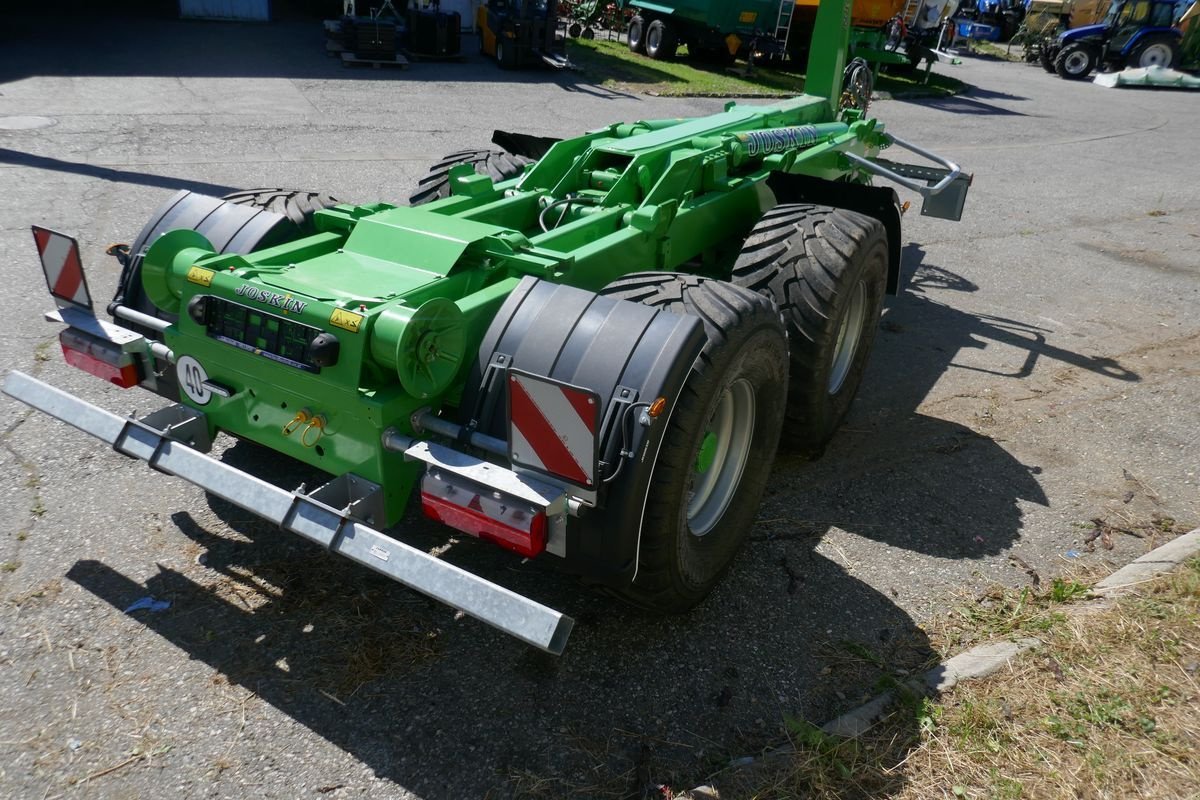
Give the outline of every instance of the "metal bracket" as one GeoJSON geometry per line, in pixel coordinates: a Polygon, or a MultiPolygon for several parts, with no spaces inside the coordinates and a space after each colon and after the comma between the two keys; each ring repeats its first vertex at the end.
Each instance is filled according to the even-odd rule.
{"type": "MultiPolygon", "coordinates": [[[[619,385],[615,389],[601,425],[601,454],[611,459],[604,462],[604,466],[614,466],[620,463],[620,459],[627,458],[625,451],[619,448],[613,455],[613,442],[611,438],[615,427],[621,433],[618,426],[622,425],[630,407],[638,401],[639,393],[635,388],[619,385]]],[[[612,476],[607,474],[603,480],[612,476]]]]}
{"type": "Polygon", "coordinates": [[[139,422],[143,425],[161,432],[166,437],[187,445],[201,452],[207,453],[211,450],[212,442],[206,416],[201,412],[180,404],[172,404],[140,418],[139,422]]]}
{"type": "Polygon", "coordinates": [[[324,484],[311,492],[307,493],[307,497],[324,504],[332,509],[340,509],[343,514],[370,524],[381,524],[385,518],[385,499],[381,486],[351,473],[346,473],[324,484]]]}

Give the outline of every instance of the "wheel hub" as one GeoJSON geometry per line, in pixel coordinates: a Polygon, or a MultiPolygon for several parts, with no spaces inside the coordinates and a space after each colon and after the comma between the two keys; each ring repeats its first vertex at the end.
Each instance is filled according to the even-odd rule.
{"type": "Polygon", "coordinates": [[[1143,52],[1140,61],[1140,66],[1144,67],[1155,66],[1166,66],[1170,61],[1170,49],[1165,45],[1160,43],[1151,45],[1143,52]]]}
{"type": "Polygon", "coordinates": [[[852,366],[864,326],[867,303],[865,282],[861,281],[851,290],[850,303],[839,327],[828,383],[828,391],[830,395],[836,394],[843,386],[852,366]]]}
{"type": "Polygon", "coordinates": [[[738,379],[729,385],[722,394],[710,419],[695,458],[694,475],[687,506],[687,521],[692,535],[703,536],[715,527],[722,517],[736,493],[750,453],[755,425],[755,391],[753,385],[745,379],[738,379]]]}
{"type": "Polygon", "coordinates": [[[1073,74],[1079,74],[1088,64],[1089,59],[1085,53],[1077,51],[1068,55],[1064,63],[1065,70],[1073,74]]]}
{"type": "Polygon", "coordinates": [[[695,470],[698,473],[706,473],[712,465],[715,458],[718,446],[718,442],[717,435],[711,431],[709,431],[702,442],[696,461],[695,470]]]}

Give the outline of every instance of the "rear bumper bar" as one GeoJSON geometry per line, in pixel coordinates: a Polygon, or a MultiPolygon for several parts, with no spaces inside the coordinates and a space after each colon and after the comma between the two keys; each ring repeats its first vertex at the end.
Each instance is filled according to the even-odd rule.
{"type": "Polygon", "coordinates": [[[124,455],[144,460],[156,469],[184,479],[225,500],[388,577],[451,606],[547,652],[561,654],[574,623],[570,617],[394,539],[307,494],[285,490],[217,460],[169,436],[168,432],[131,418],[123,418],[18,371],[9,373],[2,388],[6,394],[105,442],[124,455]]]}

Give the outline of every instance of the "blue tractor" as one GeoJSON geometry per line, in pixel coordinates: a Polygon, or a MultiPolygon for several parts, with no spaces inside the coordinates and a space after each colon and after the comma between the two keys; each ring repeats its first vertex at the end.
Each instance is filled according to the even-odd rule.
{"type": "Polygon", "coordinates": [[[1042,60],[1044,66],[1066,79],[1082,80],[1097,68],[1101,70],[1151,66],[1174,67],[1178,60],[1182,33],[1172,25],[1177,18],[1180,4],[1175,0],[1114,0],[1101,23],[1065,31],[1043,49],[1042,60]]]}

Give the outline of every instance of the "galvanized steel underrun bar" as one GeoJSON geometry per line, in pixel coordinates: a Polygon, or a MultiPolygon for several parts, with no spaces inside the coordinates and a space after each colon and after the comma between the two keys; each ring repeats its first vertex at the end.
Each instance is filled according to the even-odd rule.
{"type": "Polygon", "coordinates": [[[119,452],[148,462],[152,467],[185,479],[216,495],[373,570],[443,602],[547,652],[561,654],[574,623],[570,617],[394,539],[304,494],[289,492],[199,452],[136,420],[120,417],[18,371],[12,371],[4,382],[3,392],[108,443],[119,452]]]}

